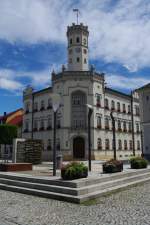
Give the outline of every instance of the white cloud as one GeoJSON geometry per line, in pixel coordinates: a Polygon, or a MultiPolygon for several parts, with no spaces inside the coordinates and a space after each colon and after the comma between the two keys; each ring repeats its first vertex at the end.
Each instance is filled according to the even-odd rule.
{"type": "Polygon", "coordinates": [[[150,79],[139,77],[126,77],[119,75],[113,74],[109,74],[105,76],[107,86],[109,86],[113,88],[120,89],[129,90],[127,91],[131,90],[136,89],[148,83],[150,83],[150,79]]]}
{"type": "Polygon", "coordinates": [[[150,0],[122,0],[118,1],[110,0],[80,0],[78,4],[75,4],[76,1],[70,0],[13,0],[0,0],[0,13],[1,17],[0,22],[0,38],[4,39],[10,42],[14,42],[21,41],[35,44],[39,42],[50,41],[66,42],[66,26],[74,21],[75,21],[75,16],[72,11],[72,8],[79,7],[81,12],[80,20],[89,25],[90,35],[90,56],[93,58],[99,58],[103,59],[107,62],[117,62],[122,64],[129,70],[133,72],[139,69],[150,65],[150,43],[149,39],[150,35],[150,0]]]}
{"type": "Polygon", "coordinates": [[[24,88],[23,87],[22,83],[18,81],[13,79],[13,75],[15,72],[8,70],[0,70],[0,89],[9,90],[7,91],[14,92],[20,91],[24,88]]]}

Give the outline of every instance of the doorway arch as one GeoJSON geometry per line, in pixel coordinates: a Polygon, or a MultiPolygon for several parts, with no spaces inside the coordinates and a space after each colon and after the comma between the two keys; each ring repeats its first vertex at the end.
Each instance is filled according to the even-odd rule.
{"type": "Polygon", "coordinates": [[[80,137],[75,137],[73,140],[73,158],[77,159],[81,159],[85,158],[85,142],[84,138],[79,136],[80,137]]]}

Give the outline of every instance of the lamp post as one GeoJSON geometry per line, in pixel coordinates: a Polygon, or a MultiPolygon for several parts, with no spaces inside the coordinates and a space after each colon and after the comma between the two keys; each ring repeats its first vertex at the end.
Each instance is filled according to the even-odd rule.
{"type": "Polygon", "coordinates": [[[88,110],[88,163],[89,171],[91,171],[91,118],[93,111],[93,107],[91,105],[87,104],[88,110]]]}
{"type": "Polygon", "coordinates": [[[116,138],[115,131],[116,133],[115,128],[115,120],[113,114],[113,112],[111,112],[110,115],[112,120],[112,124],[113,136],[113,145],[114,157],[115,161],[116,159],[116,138]]]}
{"type": "Polygon", "coordinates": [[[53,176],[56,176],[56,124],[57,112],[59,108],[60,104],[60,95],[56,94],[54,94],[51,96],[52,100],[52,106],[54,113],[54,121],[53,128],[54,126],[53,135],[53,176]]]}

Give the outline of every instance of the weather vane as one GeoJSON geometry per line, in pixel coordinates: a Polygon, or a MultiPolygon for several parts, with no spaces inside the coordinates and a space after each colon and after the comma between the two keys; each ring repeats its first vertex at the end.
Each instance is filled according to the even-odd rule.
{"type": "Polygon", "coordinates": [[[78,24],[78,20],[80,12],[79,9],[73,9],[73,12],[75,12],[77,17],[77,26],[78,24]]]}

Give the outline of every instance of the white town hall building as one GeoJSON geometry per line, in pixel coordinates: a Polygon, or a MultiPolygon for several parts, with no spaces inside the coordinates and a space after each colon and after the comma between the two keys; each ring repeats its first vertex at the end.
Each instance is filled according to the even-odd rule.
{"type": "Polygon", "coordinates": [[[48,160],[52,158],[53,142],[53,116],[52,101],[51,97],[54,92],[61,96],[61,103],[57,115],[57,151],[61,151],[64,160],[79,159],[87,159],[88,153],[88,140],[87,119],[88,109],[86,104],[92,105],[93,109],[93,112],[91,120],[92,159],[103,159],[112,158],[113,154],[112,145],[113,134],[112,133],[112,122],[110,116],[110,112],[113,111],[116,123],[116,134],[117,158],[122,159],[126,159],[133,154],[133,147],[134,147],[136,155],[141,155],[141,136],[140,129],[139,106],[138,94],[134,92],[132,97],[133,103],[132,105],[131,102],[131,96],[109,88],[105,86],[105,77],[103,73],[96,72],[93,66],[89,66],[88,51],[88,38],[89,34],[88,27],[81,24],[73,24],[67,28],[68,52],[68,67],[62,66],[62,71],[58,73],[52,72],[52,76],[51,87],[35,92],[32,87],[28,87],[24,90],[23,97],[24,110],[23,125],[23,138],[27,138],[42,139],[44,143],[43,160],[48,160]],[[132,114],[131,105],[133,106],[134,133],[132,133],[132,114]]]}

